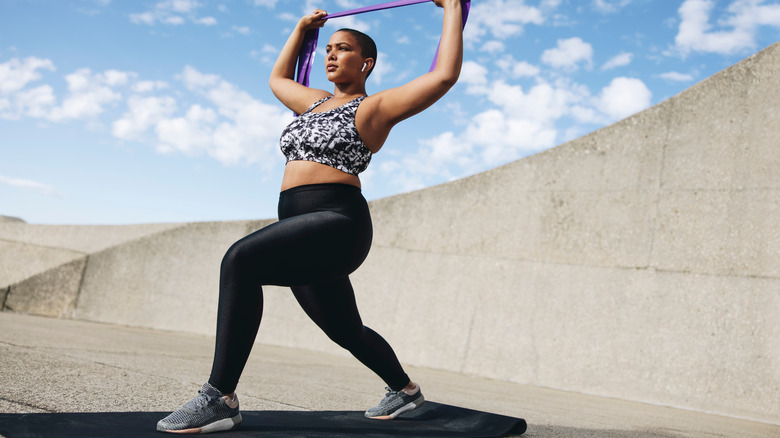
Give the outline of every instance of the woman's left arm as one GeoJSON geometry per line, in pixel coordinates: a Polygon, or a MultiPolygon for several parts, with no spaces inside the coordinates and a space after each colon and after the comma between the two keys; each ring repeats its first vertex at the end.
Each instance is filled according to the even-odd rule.
{"type": "Polygon", "coordinates": [[[369,97],[366,101],[370,115],[365,118],[365,123],[370,124],[369,130],[389,131],[395,124],[420,112],[432,105],[448,92],[451,87],[456,83],[461,70],[463,54],[462,19],[462,11],[461,0],[433,0],[436,5],[444,8],[444,17],[441,41],[435,69],[402,86],[380,92],[369,97]]]}

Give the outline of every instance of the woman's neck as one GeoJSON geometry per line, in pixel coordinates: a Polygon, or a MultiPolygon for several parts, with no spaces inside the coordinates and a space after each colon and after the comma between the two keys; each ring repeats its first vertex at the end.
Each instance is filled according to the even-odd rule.
{"type": "Polygon", "coordinates": [[[334,98],[339,99],[353,99],[367,94],[365,88],[365,84],[353,84],[345,85],[336,84],[334,90],[334,98]]]}

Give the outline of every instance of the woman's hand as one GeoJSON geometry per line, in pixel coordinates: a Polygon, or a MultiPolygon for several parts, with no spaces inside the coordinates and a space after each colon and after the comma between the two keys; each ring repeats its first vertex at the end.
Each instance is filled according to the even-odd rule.
{"type": "Polygon", "coordinates": [[[327,12],[321,9],[316,9],[312,14],[302,17],[299,22],[299,25],[303,31],[306,31],[317,28],[322,28],[328,19],[323,19],[327,14],[327,12]]]}

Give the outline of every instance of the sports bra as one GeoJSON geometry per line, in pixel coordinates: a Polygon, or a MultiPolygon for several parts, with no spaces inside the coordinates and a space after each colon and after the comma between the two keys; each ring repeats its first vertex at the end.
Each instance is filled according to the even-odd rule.
{"type": "Polygon", "coordinates": [[[332,97],[327,97],[316,102],[286,127],[282,134],[280,141],[280,147],[288,162],[295,160],[311,161],[327,165],[352,175],[357,175],[366,169],[371,159],[372,153],[363,142],[358,133],[355,123],[355,116],[358,106],[368,96],[361,96],[339,107],[319,113],[311,112],[317,107],[332,97]]]}

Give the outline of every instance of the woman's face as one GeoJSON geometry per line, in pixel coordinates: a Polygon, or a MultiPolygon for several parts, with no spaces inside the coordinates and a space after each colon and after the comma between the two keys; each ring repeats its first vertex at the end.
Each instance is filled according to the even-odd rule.
{"type": "Polygon", "coordinates": [[[335,83],[364,80],[365,74],[361,70],[365,61],[362,55],[362,51],[355,38],[349,32],[337,32],[332,35],[326,48],[326,57],[325,61],[326,73],[328,80],[335,83]]]}

